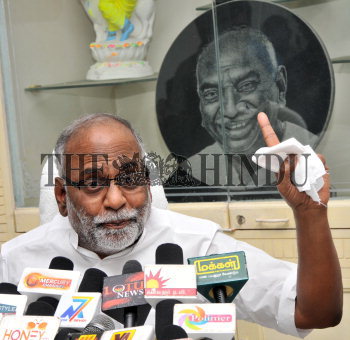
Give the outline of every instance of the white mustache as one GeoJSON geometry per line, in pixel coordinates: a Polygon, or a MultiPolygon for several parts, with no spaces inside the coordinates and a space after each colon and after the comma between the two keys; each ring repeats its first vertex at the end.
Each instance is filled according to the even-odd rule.
{"type": "Polygon", "coordinates": [[[101,216],[95,216],[92,221],[96,224],[100,224],[116,222],[126,220],[134,220],[136,221],[138,216],[138,212],[135,208],[130,211],[124,210],[116,212],[110,212],[105,214],[101,216]]]}

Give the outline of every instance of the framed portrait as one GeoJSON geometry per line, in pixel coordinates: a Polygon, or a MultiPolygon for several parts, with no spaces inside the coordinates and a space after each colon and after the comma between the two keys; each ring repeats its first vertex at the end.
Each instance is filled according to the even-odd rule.
{"type": "MultiPolygon", "coordinates": [[[[159,75],[156,94],[156,106],[158,122],[163,138],[171,152],[189,159],[196,179],[201,172],[202,160],[193,158],[200,154],[251,154],[264,145],[257,129],[256,115],[261,111],[265,111],[275,123],[274,127],[281,141],[294,136],[302,143],[317,147],[326,129],[332,112],[334,96],[334,78],[332,64],[323,43],[313,28],[302,19],[283,6],[263,1],[223,1],[215,7],[214,16],[212,10],[208,10],[191,22],[179,35],[171,46],[163,62],[159,75]]],[[[201,185],[218,186],[233,185],[222,178],[227,176],[227,162],[223,156],[219,161],[222,168],[219,181],[200,178],[201,185]]],[[[245,190],[244,186],[238,184],[239,190],[245,190]]]]}

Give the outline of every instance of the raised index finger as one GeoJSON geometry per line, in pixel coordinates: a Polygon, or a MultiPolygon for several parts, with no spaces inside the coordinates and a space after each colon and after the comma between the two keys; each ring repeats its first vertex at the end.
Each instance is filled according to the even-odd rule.
{"type": "Polygon", "coordinates": [[[260,112],[257,117],[260,128],[262,132],[263,137],[266,144],[269,147],[279,144],[280,142],[274,130],[273,129],[267,116],[264,112],[260,112]]]}

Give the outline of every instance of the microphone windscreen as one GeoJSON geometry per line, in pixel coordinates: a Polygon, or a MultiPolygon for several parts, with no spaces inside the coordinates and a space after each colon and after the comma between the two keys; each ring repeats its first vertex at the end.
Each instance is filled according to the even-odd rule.
{"type": "Polygon", "coordinates": [[[74,266],[73,262],[69,259],[65,257],[61,256],[57,256],[52,259],[49,266],[49,269],[64,270],[73,270],[74,266]]]}
{"type": "Polygon", "coordinates": [[[25,315],[34,316],[54,316],[55,312],[54,308],[49,304],[47,302],[41,301],[36,301],[29,304],[26,312],[25,315]]]}
{"type": "Polygon", "coordinates": [[[174,324],[173,323],[174,304],[181,304],[181,302],[175,299],[167,299],[161,301],[156,305],[155,326],[155,330],[157,339],[159,339],[162,334],[163,330],[166,326],[174,324]]]}
{"type": "Polygon", "coordinates": [[[1,283],[0,284],[0,294],[7,294],[22,295],[18,292],[17,287],[17,286],[11,283],[3,282],[1,283]]]}
{"type": "Polygon", "coordinates": [[[183,253],[182,249],[179,245],[171,243],[165,243],[161,245],[160,244],[156,250],[155,260],[156,258],[156,264],[167,264],[182,265],[183,263],[183,253]]]}
{"type": "Polygon", "coordinates": [[[122,274],[129,274],[139,272],[143,272],[141,264],[136,260],[130,260],[126,262],[123,267],[122,274]]]}
{"type": "Polygon", "coordinates": [[[156,339],[162,340],[166,340],[183,339],[188,338],[188,336],[186,332],[180,326],[174,325],[167,325],[169,326],[165,326],[159,338],[156,339]]]}
{"type": "Polygon", "coordinates": [[[108,276],[107,275],[106,273],[96,268],[90,268],[85,271],[85,272],[79,287],[78,292],[98,292],[102,293],[103,287],[103,279],[108,276]]]}
{"type": "Polygon", "coordinates": [[[38,297],[37,301],[42,301],[47,303],[53,307],[54,309],[55,310],[56,310],[59,302],[59,300],[53,297],[47,296],[43,296],[39,298],[38,297]]]}
{"type": "Polygon", "coordinates": [[[102,314],[97,314],[84,329],[81,334],[100,334],[106,331],[110,330],[114,330],[115,328],[113,321],[107,316],[102,314]]]}

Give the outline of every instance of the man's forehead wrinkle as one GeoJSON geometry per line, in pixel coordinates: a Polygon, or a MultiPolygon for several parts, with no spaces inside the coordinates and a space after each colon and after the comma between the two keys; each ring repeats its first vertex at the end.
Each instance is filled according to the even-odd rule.
{"type": "Polygon", "coordinates": [[[227,69],[223,74],[223,86],[228,83],[235,85],[240,82],[244,80],[252,77],[261,79],[260,78],[260,72],[258,72],[255,68],[249,67],[244,67],[237,69],[227,68],[227,69]]]}
{"type": "Polygon", "coordinates": [[[109,127],[102,129],[98,127],[94,129],[89,129],[82,137],[74,136],[67,144],[66,151],[67,153],[86,154],[104,154],[110,157],[115,157],[118,155],[130,155],[136,152],[140,152],[138,143],[133,135],[129,130],[125,128],[124,131],[119,131],[120,133],[109,127]]]}
{"type": "Polygon", "coordinates": [[[113,126],[99,125],[89,129],[83,134],[77,135],[67,142],[66,152],[72,154],[80,154],[80,157],[78,155],[71,159],[71,169],[78,169],[78,171],[71,171],[72,176],[77,176],[84,169],[103,166],[103,177],[108,173],[112,176],[116,174],[117,169],[113,165],[113,161],[120,159],[122,157],[132,159],[135,153],[140,154],[141,151],[137,142],[134,136],[129,129],[118,129],[119,126],[113,126]],[[84,158],[81,160],[78,158],[84,158]]]}
{"type": "Polygon", "coordinates": [[[96,163],[95,166],[93,163],[92,167],[89,167],[82,170],[81,173],[82,175],[86,174],[86,175],[99,173],[103,173],[104,168],[103,164],[100,166],[99,167],[96,163]]]}

